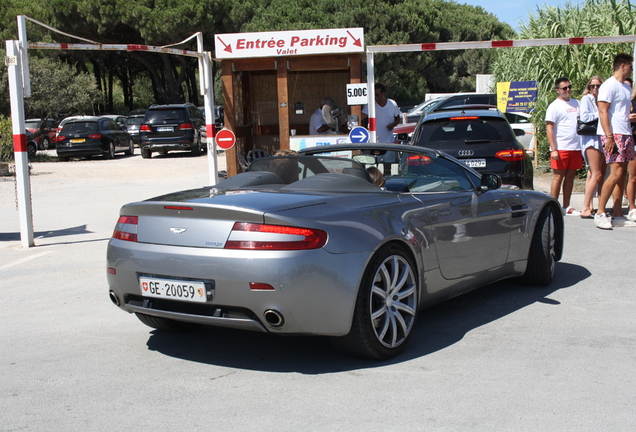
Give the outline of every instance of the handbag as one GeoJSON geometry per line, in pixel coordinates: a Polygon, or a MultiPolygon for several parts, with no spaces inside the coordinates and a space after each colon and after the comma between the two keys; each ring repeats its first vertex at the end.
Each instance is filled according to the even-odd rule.
{"type": "Polygon", "coordinates": [[[593,120],[589,122],[582,122],[578,116],[577,119],[577,135],[597,135],[598,118],[593,120]]]}

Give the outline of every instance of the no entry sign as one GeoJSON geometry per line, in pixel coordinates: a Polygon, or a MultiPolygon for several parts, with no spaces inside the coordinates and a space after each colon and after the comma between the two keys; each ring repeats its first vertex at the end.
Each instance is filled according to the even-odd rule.
{"type": "Polygon", "coordinates": [[[223,129],[218,132],[215,138],[217,146],[218,147],[224,150],[228,150],[232,148],[236,141],[236,136],[231,130],[227,129],[223,129]]]}

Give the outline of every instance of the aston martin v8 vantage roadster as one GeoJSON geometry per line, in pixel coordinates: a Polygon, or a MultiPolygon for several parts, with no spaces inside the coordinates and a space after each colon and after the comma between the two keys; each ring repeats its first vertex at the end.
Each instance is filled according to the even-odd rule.
{"type": "Polygon", "coordinates": [[[136,315],[146,325],[164,331],[184,331],[202,324],[281,334],[328,335],[336,347],[355,356],[379,359],[393,357],[404,348],[411,336],[419,309],[508,277],[533,285],[550,285],[563,250],[563,219],[558,202],[544,193],[503,186],[497,174],[479,173],[444,153],[420,147],[386,144],[342,144],[305,149],[297,155],[254,159],[246,171],[212,186],[178,192],[123,206],[107,250],[107,275],[111,300],[120,308],[136,315]],[[395,163],[379,162],[387,151],[396,152],[395,163]]]}

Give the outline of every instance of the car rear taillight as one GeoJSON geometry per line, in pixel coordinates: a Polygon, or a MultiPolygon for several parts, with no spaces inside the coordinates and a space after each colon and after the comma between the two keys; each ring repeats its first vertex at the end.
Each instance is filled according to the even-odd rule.
{"type": "Polygon", "coordinates": [[[92,134],[88,135],[88,138],[93,139],[100,139],[104,138],[104,135],[100,134],[92,134]]]}
{"type": "Polygon", "coordinates": [[[63,136],[60,135],[56,137],[55,140],[56,141],[60,141],[60,142],[65,140],[66,138],[67,137],[63,136]]]}
{"type": "Polygon", "coordinates": [[[453,121],[472,120],[476,120],[480,118],[477,116],[460,116],[458,117],[451,117],[450,120],[453,121]]]}
{"type": "Polygon", "coordinates": [[[113,234],[113,238],[126,241],[137,242],[137,234],[138,216],[120,216],[119,218],[113,234]]]}
{"type": "Polygon", "coordinates": [[[233,227],[225,247],[227,249],[268,250],[304,250],[321,248],[326,244],[327,238],[327,234],[325,231],[307,228],[250,223],[236,222],[233,227]]]}
{"type": "Polygon", "coordinates": [[[151,132],[151,129],[149,125],[148,125],[142,124],[139,129],[141,133],[142,132],[151,132]]]}
{"type": "Polygon", "coordinates": [[[421,166],[426,165],[432,162],[431,158],[427,156],[423,155],[412,155],[414,156],[409,156],[406,161],[407,166],[421,166]]]}
{"type": "Polygon", "coordinates": [[[193,130],[193,125],[190,123],[184,123],[180,125],[179,130],[193,130]]]}
{"type": "Polygon", "coordinates": [[[507,150],[503,150],[499,151],[495,154],[495,157],[503,160],[510,161],[520,161],[524,160],[526,156],[524,151],[520,149],[511,149],[507,150]]]}

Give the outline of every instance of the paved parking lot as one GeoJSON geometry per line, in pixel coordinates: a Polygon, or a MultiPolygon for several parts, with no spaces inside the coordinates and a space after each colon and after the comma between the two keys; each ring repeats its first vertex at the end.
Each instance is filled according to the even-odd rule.
{"type": "Polygon", "coordinates": [[[146,430],[163,431],[184,430],[361,431],[365,430],[506,431],[630,431],[636,429],[636,327],[634,275],[636,228],[595,229],[593,221],[572,217],[566,219],[566,251],[552,286],[543,288],[521,286],[514,281],[503,281],[424,311],[420,316],[412,343],[402,355],[390,361],[374,362],[342,357],[320,337],[281,337],[224,329],[205,328],[190,334],[165,334],[152,330],[110,303],[105,273],[106,246],[122,204],[173,191],[209,184],[206,157],[158,156],[144,161],[138,154],[115,159],[33,164],[31,179],[36,248],[21,248],[13,179],[0,176],[0,347],[0,430],[146,430]]]}

